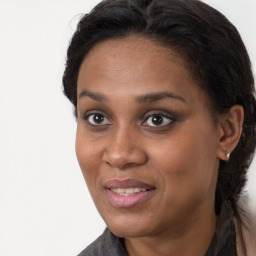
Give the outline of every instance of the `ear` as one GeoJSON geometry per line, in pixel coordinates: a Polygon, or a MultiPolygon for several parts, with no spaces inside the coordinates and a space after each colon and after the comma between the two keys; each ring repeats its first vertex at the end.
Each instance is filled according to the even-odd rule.
{"type": "Polygon", "coordinates": [[[219,145],[217,153],[217,157],[222,160],[227,161],[229,160],[229,156],[236,147],[239,141],[242,131],[243,127],[244,115],[244,110],[242,106],[240,105],[235,105],[231,107],[227,113],[221,115],[219,122],[220,128],[219,139],[218,144],[219,142],[219,145]]]}

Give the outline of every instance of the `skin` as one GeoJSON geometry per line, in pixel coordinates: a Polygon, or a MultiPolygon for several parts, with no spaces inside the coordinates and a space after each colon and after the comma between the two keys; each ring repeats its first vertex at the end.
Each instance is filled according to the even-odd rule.
{"type": "Polygon", "coordinates": [[[242,110],[237,106],[217,123],[213,120],[208,97],[193,78],[181,57],[171,50],[139,36],[130,36],[122,39],[107,40],[96,45],[85,58],[80,68],[77,86],[78,91],[76,153],[84,177],[92,197],[99,212],[111,231],[118,236],[125,238],[125,244],[129,255],[182,255],[197,256],[205,254],[210,244],[216,228],[216,219],[214,207],[216,183],[220,158],[226,161],[226,153],[235,147],[235,141],[226,139],[233,136],[239,137],[239,128],[242,121],[242,110]],[[104,183],[112,179],[136,179],[152,185],[156,188],[149,199],[128,208],[116,208],[111,205],[105,193],[104,183]],[[160,94],[164,92],[171,94],[167,97],[149,98],[145,99],[145,95],[160,94]],[[161,121],[154,124],[152,116],[161,121]],[[95,117],[100,117],[100,121],[95,123],[95,117]]]}

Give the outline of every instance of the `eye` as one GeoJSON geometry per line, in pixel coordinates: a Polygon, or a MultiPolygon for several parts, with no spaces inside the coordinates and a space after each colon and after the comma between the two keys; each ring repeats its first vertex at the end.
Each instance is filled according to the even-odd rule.
{"type": "Polygon", "coordinates": [[[104,114],[98,113],[94,113],[86,115],[85,115],[83,119],[86,120],[87,120],[88,123],[94,126],[107,125],[112,123],[105,117],[107,116],[102,115],[104,114]]]}
{"type": "Polygon", "coordinates": [[[164,115],[160,114],[154,114],[149,116],[148,116],[146,120],[143,124],[145,126],[158,127],[167,125],[175,121],[175,119],[171,117],[168,117],[164,115]]]}

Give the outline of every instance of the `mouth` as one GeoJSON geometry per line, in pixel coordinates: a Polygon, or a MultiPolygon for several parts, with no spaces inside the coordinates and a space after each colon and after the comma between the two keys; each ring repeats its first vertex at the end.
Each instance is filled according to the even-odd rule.
{"type": "Polygon", "coordinates": [[[124,180],[114,179],[108,181],[104,184],[106,197],[110,204],[115,208],[128,208],[133,207],[140,204],[144,202],[153,196],[153,192],[154,192],[156,188],[155,187],[151,185],[138,180],[134,180],[130,179],[124,180]]]}
{"type": "Polygon", "coordinates": [[[143,188],[112,188],[111,191],[119,195],[123,196],[127,196],[134,195],[134,194],[147,191],[147,189],[143,188]]]}

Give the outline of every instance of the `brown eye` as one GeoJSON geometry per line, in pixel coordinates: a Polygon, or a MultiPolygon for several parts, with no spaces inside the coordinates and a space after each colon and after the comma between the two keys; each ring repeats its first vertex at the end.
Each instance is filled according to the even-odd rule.
{"type": "Polygon", "coordinates": [[[153,127],[164,126],[169,124],[175,121],[173,118],[167,117],[163,115],[159,114],[156,114],[149,116],[145,122],[144,123],[145,126],[149,126],[153,127]]]}
{"type": "Polygon", "coordinates": [[[102,125],[111,124],[111,123],[103,114],[99,113],[95,113],[88,115],[86,118],[91,125],[93,125],[97,126],[102,125]]]}
{"type": "Polygon", "coordinates": [[[157,125],[161,125],[163,122],[163,118],[159,115],[155,115],[157,116],[153,116],[151,122],[153,123],[151,124],[157,125]]]}

